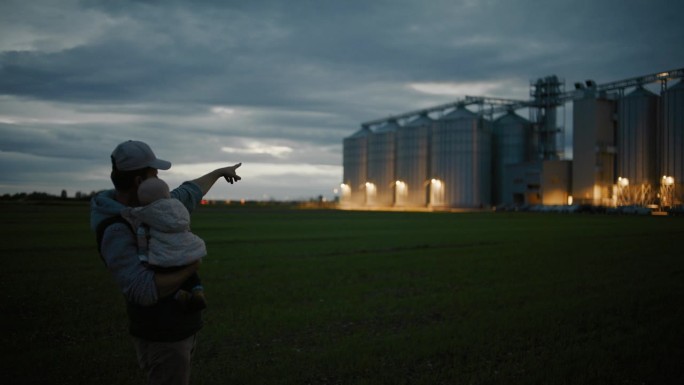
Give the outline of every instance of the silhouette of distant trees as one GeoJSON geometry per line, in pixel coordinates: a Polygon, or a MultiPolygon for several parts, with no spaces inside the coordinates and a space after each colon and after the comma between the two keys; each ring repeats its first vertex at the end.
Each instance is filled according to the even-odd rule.
{"type": "Polygon", "coordinates": [[[62,200],[85,201],[89,200],[98,192],[94,191],[88,193],[77,191],[73,197],[69,197],[66,190],[62,190],[61,195],[55,195],[44,192],[36,192],[26,193],[24,192],[11,194],[7,193],[0,196],[0,201],[41,201],[62,200]]]}

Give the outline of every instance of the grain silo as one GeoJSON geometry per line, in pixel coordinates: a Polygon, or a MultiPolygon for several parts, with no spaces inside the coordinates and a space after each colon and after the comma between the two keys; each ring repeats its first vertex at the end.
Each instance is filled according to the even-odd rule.
{"type": "Polygon", "coordinates": [[[658,124],[658,107],[660,97],[640,86],[632,92],[618,100],[618,115],[616,140],[616,172],[618,178],[627,178],[631,186],[643,186],[650,190],[657,184],[657,171],[656,143],[658,124]]]}
{"type": "Polygon", "coordinates": [[[491,204],[491,134],[488,123],[480,116],[461,106],[439,119],[434,125],[431,138],[430,187],[429,197],[431,206],[442,206],[468,208],[483,207],[491,204]]]}
{"type": "Polygon", "coordinates": [[[343,182],[341,188],[341,203],[345,205],[357,206],[365,204],[365,184],[367,180],[367,169],[368,137],[373,133],[368,127],[364,126],[358,131],[343,140],[343,182]]]}
{"type": "Polygon", "coordinates": [[[498,118],[493,123],[493,165],[492,196],[494,204],[507,204],[514,203],[513,191],[506,191],[511,184],[505,182],[506,175],[505,170],[507,165],[517,164],[531,160],[531,156],[533,149],[533,137],[532,126],[530,121],[518,115],[514,111],[510,111],[498,118]]]}
{"type": "Polygon", "coordinates": [[[383,207],[392,206],[394,199],[395,165],[396,133],[399,127],[398,123],[394,120],[389,120],[375,130],[368,138],[368,168],[367,181],[365,185],[366,191],[366,205],[371,206],[379,206],[383,207]]]}
{"type": "Polygon", "coordinates": [[[659,183],[662,190],[661,199],[665,198],[664,206],[684,205],[684,81],[680,81],[675,86],[671,87],[663,93],[663,110],[662,133],[659,147],[660,161],[659,183]],[[663,198],[663,192],[667,195],[663,198]]]}
{"type": "Polygon", "coordinates": [[[434,121],[427,114],[423,114],[398,129],[397,136],[395,195],[395,206],[423,207],[427,205],[427,191],[429,152],[429,141],[430,131],[434,121]]]}
{"type": "Polygon", "coordinates": [[[613,194],[612,190],[617,178],[614,174],[615,142],[615,101],[604,94],[598,94],[593,90],[588,90],[579,98],[573,100],[573,154],[572,177],[572,191],[573,201],[578,204],[607,205],[611,204],[613,194]]]}

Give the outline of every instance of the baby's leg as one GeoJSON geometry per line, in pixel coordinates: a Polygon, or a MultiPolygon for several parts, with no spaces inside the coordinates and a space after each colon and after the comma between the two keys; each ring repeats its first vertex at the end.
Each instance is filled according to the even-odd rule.
{"type": "Polygon", "coordinates": [[[181,305],[189,311],[198,311],[207,307],[207,304],[202,284],[198,274],[194,273],[185,281],[176,295],[176,299],[180,301],[181,305]]]}

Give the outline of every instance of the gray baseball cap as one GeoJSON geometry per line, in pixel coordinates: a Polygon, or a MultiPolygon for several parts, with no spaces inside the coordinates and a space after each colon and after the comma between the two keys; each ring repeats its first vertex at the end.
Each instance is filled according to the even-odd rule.
{"type": "Polygon", "coordinates": [[[113,151],[111,156],[114,166],[121,171],[129,171],[141,169],[149,167],[162,170],[168,170],[171,166],[171,162],[157,158],[149,146],[145,142],[129,140],[118,145],[113,151]]]}

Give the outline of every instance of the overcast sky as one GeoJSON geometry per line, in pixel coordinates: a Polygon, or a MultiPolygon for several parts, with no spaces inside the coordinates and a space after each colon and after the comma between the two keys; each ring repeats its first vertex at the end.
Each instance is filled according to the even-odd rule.
{"type": "Polygon", "coordinates": [[[110,153],[117,144],[128,139],[146,140],[159,157],[173,162],[172,169],[159,174],[172,185],[201,175],[217,167],[241,162],[242,181],[235,185],[217,184],[207,197],[225,199],[301,199],[321,195],[330,198],[342,179],[342,139],[359,129],[362,122],[455,101],[467,95],[528,99],[530,80],[553,74],[565,79],[568,90],[574,82],[589,79],[602,83],[684,67],[684,2],[653,0],[511,0],[279,1],[151,1],[1,0],[0,5],[0,194],[37,191],[72,194],[109,188],[110,153]]]}

